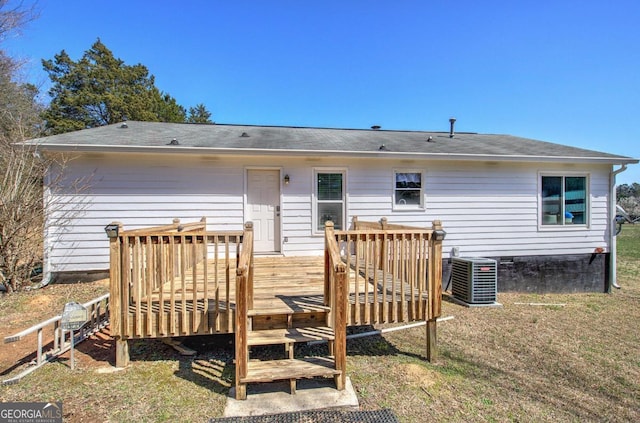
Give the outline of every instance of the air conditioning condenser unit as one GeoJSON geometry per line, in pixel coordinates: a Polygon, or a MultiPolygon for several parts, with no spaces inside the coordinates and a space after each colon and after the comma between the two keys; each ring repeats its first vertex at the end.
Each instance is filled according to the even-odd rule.
{"type": "Polygon", "coordinates": [[[492,304],[496,303],[497,297],[497,264],[496,260],[485,258],[472,257],[466,258],[454,257],[452,260],[452,293],[455,298],[469,304],[492,304]]]}

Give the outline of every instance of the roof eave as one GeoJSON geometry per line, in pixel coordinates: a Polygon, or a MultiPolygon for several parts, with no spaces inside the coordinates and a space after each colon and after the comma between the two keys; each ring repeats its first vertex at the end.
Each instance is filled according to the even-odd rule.
{"type": "Polygon", "coordinates": [[[236,155],[284,156],[297,157],[325,157],[330,154],[345,157],[378,158],[413,159],[453,161],[538,162],[559,162],[586,163],[615,164],[636,164],[640,160],[626,157],[605,157],[553,156],[519,155],[473,154],[451,153],[436,153],[373,151],[314,150],[290,149],[223,148],[176,146],[130,146],[71,144],[43,144],[27,143],[38,147],[42,151],[58,152],[95,153],[122,153],[175,154],[195,155],[199,154],[236,155]]]}

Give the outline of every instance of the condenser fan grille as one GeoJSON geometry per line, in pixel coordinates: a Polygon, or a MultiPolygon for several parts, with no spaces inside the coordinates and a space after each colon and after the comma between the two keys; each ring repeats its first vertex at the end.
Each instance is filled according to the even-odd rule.
{"type": "Polygon", "coordinates": [[[497,296],[497,261],[485,258],[453,258],[452,263],[452,294],[458,299],[471,304],[488,304],[496,302],[497,296]]]}

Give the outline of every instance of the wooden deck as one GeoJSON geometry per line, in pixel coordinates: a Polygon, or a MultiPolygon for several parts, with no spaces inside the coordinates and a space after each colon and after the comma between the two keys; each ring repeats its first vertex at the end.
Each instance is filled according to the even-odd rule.
{"type": "Polygon", "coordinates": [[[185,336],[235,332],[236,366],[236,399],[246,398],[246,384],[260,381],[289,379],[293,393],[297,379],[317,376],[334,377],[337,389],[344,389],[346,373],[346,326],[395,322],[427,321],[427,359],[435,358],[436,322],[441,306],[441,245],[445,234],[439,222],[435,220],[432,229],[390,225],[383,219],[379,222],[353,222],[353,230],[335,232],[333,222],[326,222],[324,256],[311,257],[255,256],[253,249],[253,225],[247,221],[244,231],[209,232],[204,217],[201,221],[183,225],[176,219],[172,225],[122,232],[122,226],[114,223],[118,228],[110,243],[111,267],[111,326],[116,342],[116,365],[121,368],[128,363],[128,339],[185,336]],[[293,344],[317,340],[328,341],[328,355],[319,361],[315,358],[295,357],[293,344]],[[283,345],[286,358],[257,364],[250,359],[250,347],[256,345],[283,345]]]}

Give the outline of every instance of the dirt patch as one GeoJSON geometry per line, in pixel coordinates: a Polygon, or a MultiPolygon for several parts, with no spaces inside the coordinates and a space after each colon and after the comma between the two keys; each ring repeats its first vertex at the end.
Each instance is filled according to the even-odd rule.
{"type": "Polygon", "coordinates": [[[398,371],[403,380],[411,384],[414,384],[424,389],[428,389],[435,385],[440,378],[438,373],[430,369],[425,366],[413,363],[399,365],[398,371]]]}
{"type": "Polygon", "coordinates": [[[48,308],[53,301],[53,296],[46,294],[39,294],[32,298],[28,302],[28,307],[40,310],[40,309],[44,309],[48,308]]]}

